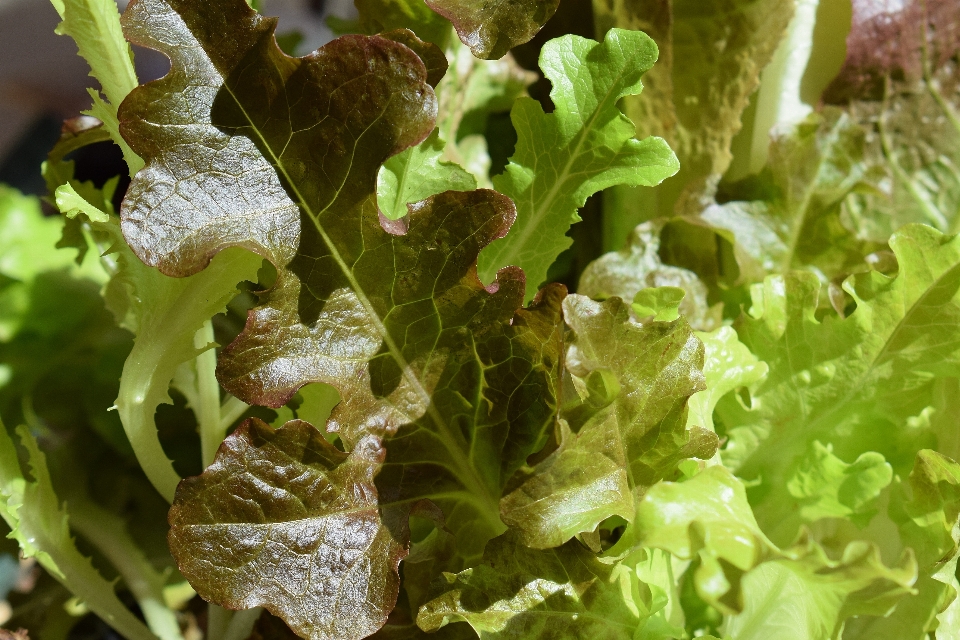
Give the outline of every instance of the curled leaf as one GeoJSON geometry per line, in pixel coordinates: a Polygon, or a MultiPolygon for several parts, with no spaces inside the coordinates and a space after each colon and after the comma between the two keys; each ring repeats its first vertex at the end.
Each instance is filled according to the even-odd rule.
{"type": "Polygon", "coordinates": [[[237,610],[261,606],[281,617],[300,636],[311,640],[365,638],[381,627],[396,600],[399,584],[397,568],[406,550],[401,531],[391,531],[380,515],[373,478],[386,454],[376,437],[364,438],[348,455],[335,448],[311,424],[294,420],[275,431],[258,419],[250,419],[225,440],[214,461],[201,476],[187,479],[180,484],[170,515],[169,544],[181,571],[203,598],[237,610]]]}
{"type": "Polygon", "coordinates": [[[427,5],[436,12],[452,22],[462,42],[468,46],[477,58],[499,59],[515,46],[529,41],[552,16],[559,5],[559,0],[495,0],[483,2],[473,2],[469,0],[427,0],[427,5]]]}

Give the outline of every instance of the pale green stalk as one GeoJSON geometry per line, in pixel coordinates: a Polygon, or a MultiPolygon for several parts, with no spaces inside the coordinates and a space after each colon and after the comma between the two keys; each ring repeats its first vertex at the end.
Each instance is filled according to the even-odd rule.
{"type": "Polygon", "coordinates": [[[70,525],[88,540],[110,561],[120,574],[137,601],[149,627],[162,640],[184,640],[175,613],[165,605],[163,595],[164,579],[153,567],[128,533],[124,524],[119,517],[86,500],[73,499],[70,505],[70,525]]]}

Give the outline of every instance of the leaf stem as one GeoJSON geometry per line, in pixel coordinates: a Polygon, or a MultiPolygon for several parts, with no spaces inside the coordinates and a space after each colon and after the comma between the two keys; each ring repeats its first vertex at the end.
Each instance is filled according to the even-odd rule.
{"type": "Polygon", "coordinates": [[[229,429],[243,414],[250,406],[248,404],[233,396],[228,396],[226,400],[222,403],[220,410],[220,427],[224,435],[229,429]]]}
{"type": "Polygon", "coordinates": [[[71,526],[92,544],[110,561],[120,574],[137,601],[149,627],[161,640],[184,640],[175,613],[165,605],[163,594],[164,581],[162,576],[157,572],[130,536],[122,519],[86,499],[71,499],[69,507],[71,526]]]}
{"type": "Polygon", "coordinates": [[[197,383],[199,406],[195,407],[201,440],[201,451],[203,466],[209,466],[213,461],[217,450],[225,437],[226,429],[222,427],[221,414],[220,390],[216,375],[216,353],[213,328],[211,320],[207,320],[195,335],[194,344],[199,349],[205,350],[196,357],[197,383]]]}

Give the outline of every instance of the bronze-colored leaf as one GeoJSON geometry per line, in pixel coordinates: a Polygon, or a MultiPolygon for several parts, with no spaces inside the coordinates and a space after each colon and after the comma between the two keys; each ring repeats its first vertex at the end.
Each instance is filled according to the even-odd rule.
{"type": "Polygon", "coordinates": [[[496,0],[481,2],[469,0],[427,0],[427,5],[436,12],[452,22],[462,42],[468,46],[477,58],[499,59],[515,46],[528,42],[553,15],[559,4],[559,0],[496,0]]]}
{"type": "Polygon", "coordinates": [[[302,638],[347,640],[368,637],[383,625],[397,598],[399,582],[397,567],[406,550],[400,530],[391,532],[380,516],[373,479],[386,453],[377,438],[369,435],[347,455],[334,447],[311,424],[293,420],[276,431],[256,418],[243,423],[222,445],[213,464],[201,475],[181,482],[170,515],[169,544],[182,572],[203,598],[237,610],[260,606],[283,618],[302,638]]]}

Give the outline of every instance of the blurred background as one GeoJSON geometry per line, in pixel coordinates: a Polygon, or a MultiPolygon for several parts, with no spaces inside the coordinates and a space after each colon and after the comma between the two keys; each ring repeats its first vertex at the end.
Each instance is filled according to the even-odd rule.
{"type": "MultiPolygon", "coordinates": [[[[91,101],[86,88],[98,84],[87,76],[88,66],[78,55],[72,39],[54,34],[60,19],[49,0],[0,0],[0,182],[13,186],[25,193],[43,195],[45,190],[39,167],[59,135],[62,121],[90,107],[91,101]]],[[[352,0],[263,0],[263,14],[280,17],[278,35],[295,31],[303,35],[296,50],[299,55],[312,50],[334,37],[326,23],[327,15],[350,19],[356,15],[352,0]]],[[[78,178],[99,183],[113,175],[126,173],[119,150],[109,142],[87,148],[85,158],[78,158],[78,178]]],[[[162,76],[168,68],[167,58],[155,52],[137,48],[135,52],[137,72],[142,83],[162,76]]],[[[118,0],[121,11],[128,0],[118,0]]]]}

